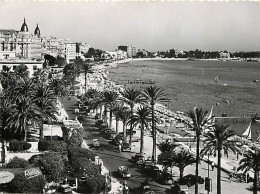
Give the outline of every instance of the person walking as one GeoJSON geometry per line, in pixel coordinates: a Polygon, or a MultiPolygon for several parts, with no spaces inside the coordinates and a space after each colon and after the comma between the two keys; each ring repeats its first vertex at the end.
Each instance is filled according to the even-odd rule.
{"type": "Polygon", "coordinates": [[[119,141],[119,152],[123,151],[122,150],[122,145],[123,143],[121,139],[119,141]]]}
{"type": "Polygon", "coordinates": [[[212,171],[214,171],[214,169],[215,163],[213,162],[211,163],[212,171]]]}
{"type": "Polygon", "coordinates": [[[128,194],[129,190],[128,185],[126,179],[123,183],[123,194],[128,194]]]}
{"type": "Polygon", "coordinates": [[[229,174],[229,179],[230,183],[231,183],[233,175],[231,171],[229,174]]]}

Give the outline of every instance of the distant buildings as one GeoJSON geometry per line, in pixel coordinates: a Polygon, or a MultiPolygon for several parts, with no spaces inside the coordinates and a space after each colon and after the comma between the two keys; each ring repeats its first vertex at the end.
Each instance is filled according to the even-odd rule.
{"type": "Polygon", "coordinates": [[[33,33],[30,33],[25,18],[20,30],[20,31],[9,29],[0,29],[0,71],[7,67],[11,67],[11,70],[15,69],[17,65],[21,64],[25,64],[28,68],[31,75],[35,69],[42,68],[42,65],[38,64],[43,63],[44,55],[48,54],[54,57],[60,56],[65,58],[68,64],[77,57],[82,57],[90,48],[88,44],[84,43],[76,43],[72,42],[68,39],[60,39],[56,37],[42,37],[40,29],[38,23],[33,33]]]}
{"type": "Polygon", "coordinates": [[[219,53],[220,57],[221,58],[230,58],[230,53],[226,51],[222,51],[219,53]]]}
{"type": "Polygon", "coordinates": [[[128,57],[135,57],[136,56],[137,50],[135,46],[128,46],[127,49],[127,53],[128,57]]]}
{"type": "Polygon", "coordinates": [[[118,46],[118,50],[124,51],[127,52],[127,47],[129,46],[118,46]]]}

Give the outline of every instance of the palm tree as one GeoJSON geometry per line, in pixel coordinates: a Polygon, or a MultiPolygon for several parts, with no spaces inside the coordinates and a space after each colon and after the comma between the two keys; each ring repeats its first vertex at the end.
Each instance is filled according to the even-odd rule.
{"type": "Polygon", "coordinates": [[[201,154],[203,155],[207,154],[212,153],[215,155],[217,151],[218,162],[217,167],[217,194],[221,194],[221,152],[223,151],[225,155],[229,156],[228,155],[228,151],[231,150],[235,154],[238,150],[235,145],[236,145],[233,140],[231,140],[234,136],[234,135],[233,131],[232,131],[227,128],[229,127],[222,124],[223,125],[215,125],[212,131],[207,132],[209,133],[204,134],[205,138],[204,148],[201,150],[201,154]]]}
{"type": "Polygon", "coordinates": [[[142,90],[142,96],[144,100],[150,104],[152,111],[152,125],[153,143],[153,148],[152,159],[155,163],[156,161],[156,134],[155,123],[154,106],[157,103],[162,103],[170,101],[166,98],[166,93],[165,95],[164,90],[158,87],[154,86],[149,86],[151,87],[147,87],[143,92],[142,90]]]}
{"type": "Polygon", "coordinates": [[[35,83],[45,83],[47,80],[47,75],[45,71],[41,69],[39,69],[33,73],[33,78],[31,79],[33,79],[35,83]]]}
{"type": "MultiPolygon", "coordinates": [[[[41,83],[42,84],[37,85],[34,89],[32,96],[35,103],[38,107],[40,111],[40,113],[44,121],[47,121],[48,124],[53,124],[53,121],[56,121],[57,119],[55,115],[57,112],[54,101],[53,102],[54,96],[54,95],[50,88],[41,83]]],[[[40,139],[43,139],[43,121],[41,125],[40,128],[40,139]]]]}
{"type": "Polygon", "coordinates": [[[28,97],[22,97],[19,102],[10,106],[10,115],[11,115],[7,120],[7,128],[10,130],[14,130],[14,133],[20,132],[20,133],[24,132],[24,141],[27,141],[28,125],[37,125],[41,124],[42,120],[42,119],[39,108],[33,103],[33,99],[28,97]]]}
{"type": "Polygon", "coordinates": [[[196,179],[195,190],[195,194],[198,194],[198,166],[200,158],[199,157],[199,151],[200,137],[202,133],[203,128],[207,125],[209,119],[211,119],[212,118],[207,119],[206,116],[208,112],[206,109],[205,112],[202,108],[198,109],[196,106],[193,110],[191,110],[187,113],[188,115],[191,119],[193,123],[192,125],[193,125],[192,127],[196,134],[197,145],[196,146],[196,167],[195,171],[196,179]]]}
{"type": "MultiPolygon", "coordinates": [[[[133,109],[135,104],[141,102],[140,93],[140,91],[139,90],[131,89],[126,89],[125,91],[121,93],[123,97],[122,99],[123,101],[124,102],[130,106],[131,117],[132,115],[133,117],[133,109]]],[[[130,139],[129,143],[131,146],[132,140],[132,133],[133,127],[131,123],[130,125],[130,139]]]]}
{"type": "Polygon", "coordinates": [[[57,79],[52,79],[50,83],[49,84],[50,87],[53,92],[54,96],[56,96],[58,102],[58,97],[63,97],[67,95],[67,91],[65,86],[61,80],[57,79]]]}
{"type": "Polygon", "coordinates": [[[116,122],[116,134],[118,134],[118,123],[120,119],[120,115],[123,114],[121,113],[127,110],[127,107],[125,107],[120,104],[115,104],[117,105],[113,107],[113,112],[115,116],[116,122]]]}
{"type": "Polygon", "coordinates": [[[144,135],[144,129],[147,128],[148,128],[148,126],[151,121],[151,109],[149,107],[145,106],[140,106],[142,107],[138,107],[136,111],[134,113],[132,117],[131,117],[129,122],[135,127],[138,125],[142,126],[141,127],[141,136],[140,147],[140,151],[141,155],[143,153],[144,135]]]}
{"type": "Polygon", "coordinates": [[[119,117],[119,121],[120,119],[123,123],[123,129],[124,139],[126,139],[126,127],[131,117],[131,114],[128,108],[127,107],[123,107],[119,109],[117,114],[118,114],[117,116],[119,117]]]}
{"type": "Polygon", "coordinates": [[[18,82],[17,86],[14,87],[9,89],[8,91],[10,96],[15,100],[20,100],[20,98],[26,96],[30,96],[33,90],[34,83],[33,83],[32,79],[21,79],[20,82],[18,82]]]}
{"type": "Polygon", "coordinates": [[[179,149],[181,150],[171,149],[169,150],[161,153],[158,157],[158,163],[161,164],[162,164],[167,167],[171,167],[172,168],[174,166],[178,167],[180,172],[180,179],[183,178],[183,175],[185,167],[193,164],[197,161],[196,160],[193,154],[188,150],[184,148],[179,149]]]}
{"type": "Polygon", "coordinates": [[[89,62],[83,62],[82,65],[81,64],[84,73],[85,83],[85,88],[86,86],[86,81],[87,75],[89,72],[92,66],[89,62]]]}
{"type": "Polygon", "coordinates": [[[108,91],[104,92],[104,101],[105,105],[109,107],[110,113],[110,129],[112,126],[112,120],[113,108],[118,100],[119,96],[117,92],[111,91],[108,91]]]}
{"type": "Polygon", "coordinates": [[[249,150],[245,153],[244,158],[241,159],[239,163],[241,165],[237,168],[238,172],[240,170],[245,170],[245,172],[249,171],[251,168],[254,172],[253,187],[253,194],[257,194],[257,189],[258,179],[260,167],[260,152],[259,148],[255,147],[254,150],[249,150]]]}

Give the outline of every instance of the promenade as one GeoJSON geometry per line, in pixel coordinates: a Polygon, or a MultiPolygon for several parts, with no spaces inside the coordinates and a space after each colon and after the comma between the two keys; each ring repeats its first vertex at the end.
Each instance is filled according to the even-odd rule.
{"type": "MultiPolygon", "coordinates": [[[[141,182],[147,177],[141,173],[139,166],[134,165],[127,160],[133,155],[139,152],[139,142],[133,142],[132,149],[131,153],[127,152],[119,152],[117,147],[110,144],[110,142],[102,137],[101,136],[96,127],[94,127],[95,120],[88,117],[84,117],[81,121],[85,130],[84,135],[84,141],[87,145],[91,145],[92,139],[96,138],[100,140],[101,145],[101,149],[97,150],[92,150],[97,154],[98,154],[103,161],[104,167],[109,171],[110,171],[113,178],[113,191],[115,194],[119,186],[119,182],[123,180],[118,176],[117,170],[120,165],[124,165],[128,166],[133,176],[127,181],[130,189],[130,193],[136,193],[136,190],[141,182]]],[[[234,193],[239,194],[243,194],[252,193],[246,189],[246,188],[252,185],[252,183],[241,183],[235,179],[229,180],[228,173],[222,172],[222,194],[228,194],[232,191],[234,193]]],[[[70,119],[74,119],[76,115],[74,114],[74,110],[76,107],[76,100],[73,96],[70,101],[64,98],[62,101],[70,119]]],[[[152,138],[149,133],[146,133],[144,140],[144,151],[146,157],[151,156],[152,152],[152,138]]],[[[222,162],[222,167],[226,170],[232,170],[234,166],[238,164],[233,155],[227,159],[223,157],[222,162]]],[[[161,185],[155,182],[151,181],[152,189],[157,193],[164,193],[168,191],[171,185],[161,185]]],[[[203,177],[203,178],[208,176],[208,164],[202,161],[199,167],[199,175],[203,177]]],[[[212,194],[216,194],[216,181],[217,173],[216,167],[213,172],[210,169],[210,178],[213,178],[212,185],[212,194]]],[[[184,175],[191,174],[195,174],[195,165],[185,167],[184,175]]],[[[172,170],[175,181],[179,178],[179,169],[174,166],[172,170]]],[[[206,194],[207,193],[204,188],[204,184],[199,185],[199,192],[202,194],[206,194]]],[[[194,193],[194,186],[189,188],[189,193],[194,193]]],[[[192,151],[195,152],[195,143],[191,143],[192,147],[192,151]]],[[[210,157],[210,160],[216,162],[217,157],[210,157]]],[[[135,138],[138,138],[140,132],[138,129],[135,138]]],[[[119,124],[119,131],[122,132],[122,126],[123,125],[119,124]]],[[[160,152],[157,148],[157,156],[160,152]]],[[[113,125],[116,123],[113,121],[113,125]]],[[[189,145],[183,144],[185,146],[189,145]]]]}

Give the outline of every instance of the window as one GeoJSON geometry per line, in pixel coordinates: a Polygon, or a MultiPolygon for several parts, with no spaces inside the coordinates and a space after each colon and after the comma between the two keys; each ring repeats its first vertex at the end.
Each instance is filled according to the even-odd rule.
{"type": "Polygon", "coordinates": [[[17,66],[13,66],[13,67],[14,72],[17,66]]]}
{"type": "Polygon", "coordinates": [[[33,68],[34,71],[37,70],[37,65],[34,65],[33,68]]]}
{"type": "Polygon", "coordinates": [[[5,65],[3,65],[3,71],[6,71],[7,70],[7,66],[5,65]]]}

